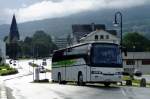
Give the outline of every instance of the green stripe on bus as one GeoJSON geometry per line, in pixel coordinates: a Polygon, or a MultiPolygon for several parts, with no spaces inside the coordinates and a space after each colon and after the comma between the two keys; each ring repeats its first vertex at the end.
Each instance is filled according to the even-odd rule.
{"type": "Polygon", "coordinates": [[[55,62],[52,64],[52,67],[63,67],[72,65],[76,62],[73,60],[67,60],[63,61],[55,62]]]}

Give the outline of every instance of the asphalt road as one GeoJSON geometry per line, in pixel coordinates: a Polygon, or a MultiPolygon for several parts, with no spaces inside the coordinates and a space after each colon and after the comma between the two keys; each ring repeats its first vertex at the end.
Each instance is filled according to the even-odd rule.
{"type": "MultiPolygon", "coordinates": [[[[1,78],[6,81],[5,82],[6,86],[8,87],[9,99],[149,99],[150,97],[150,89],[148,88],[127,87],[125,86],[112,86],[107,88],[102,85],[96,85],[78,86],[74,85],[76,84],[61,85],[54,83],[32,83],[33,77],[29,71],[29,66],[28,68],[27,62],[30,62],[25,60],[18,63],[23,67],[19,69],[20,73],[16,75],[8,76],[1,78]]],[[[46,76],[43,74],[40,75],[41,78],[47,77],[46,78],[50,79],[50,73],[47,73],[46,76]]]]}

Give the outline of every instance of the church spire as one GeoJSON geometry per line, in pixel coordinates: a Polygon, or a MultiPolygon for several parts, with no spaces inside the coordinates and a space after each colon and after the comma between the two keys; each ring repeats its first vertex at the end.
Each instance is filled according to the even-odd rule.
{"type": "Polygon", "coordinates": [[[18,29],[16,20],[15,15],[14,13],[13,17],[10,29],[9,38],[10,36],[10,43],[13,42],[15,42],[19,40],[19,38],[20,38],[18,29]]]}

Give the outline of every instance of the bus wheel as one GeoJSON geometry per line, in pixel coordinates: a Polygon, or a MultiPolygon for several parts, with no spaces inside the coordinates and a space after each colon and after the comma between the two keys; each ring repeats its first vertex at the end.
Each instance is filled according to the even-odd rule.
{"type": "Polygon", "coordinates": [[[104,84],[107,88],[108,86],[109,88],[110,84],[109,82],[105,82],[104,84]]]}
{"type": "Polygon", "coordinates": [[[83,82],[83,77],[82,73],[79,73],[78,78],[78,82],[76,83],[80,86],[82,86],[86,83],[83,82]]]}
{"type": "Polygon", "coordinates": [[[67,84],[67,81],[63,81],[62,84],[67,84]]]}
{"type": "Polygon", "coordinates": [[[61,74],[59,72],[58,77],[58,83],[61,84],[62,83],[61,78],[61,74]]]}

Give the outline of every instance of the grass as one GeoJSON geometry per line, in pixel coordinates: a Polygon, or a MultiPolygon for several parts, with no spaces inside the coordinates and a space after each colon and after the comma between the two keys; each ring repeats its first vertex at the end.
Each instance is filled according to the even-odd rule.
{"type": "Polygon", "coordinates": [[[10,75],[18,73],[18,70],[14,68],[12,68],[7,64],[1,64],[0,67],[0,76],[10,75]]]}

